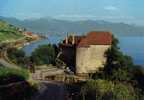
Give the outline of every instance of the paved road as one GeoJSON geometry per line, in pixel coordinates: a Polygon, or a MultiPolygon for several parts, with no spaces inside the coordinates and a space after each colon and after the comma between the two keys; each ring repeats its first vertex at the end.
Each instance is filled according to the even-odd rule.
{"type": "Polygon", "coordinates": [[[58,83],[46,82],[42,82],[42,88],[40,89],[40,93],[32,100],[69,100],[65,98],[67,97],[66,96],[67,92],[63,83],[58,83]]]}
{"type": "Polygon", "coordinates": [[[9,59],[8,59],[6,50],[1,53],[0,61],[0,65],[5,66],[3,67],[14,68],[20,68],[18,66],[14,64],[9,62],[9,59]]]}
{"type": "Polygon", "coordinates": [[[0,64],[4,66],[4,67],[13,68],[18,68],[16,65],[8,63],[8,62],[3,59],[0,58],[0,64]]]}

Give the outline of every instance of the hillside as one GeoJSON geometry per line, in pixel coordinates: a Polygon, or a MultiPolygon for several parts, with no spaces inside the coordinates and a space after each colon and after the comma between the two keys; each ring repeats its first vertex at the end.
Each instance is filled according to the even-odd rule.
{"type": "Polygon", "coordinates": [[[15,18],[11,18],[1,17],[0,18],[1,19],[5,20],[17,26],[24,27],[31,31],[43,33],[54,34],[61,34],[62,36],[63,32],[65,34],[67,32],[83,33],[85,33],[89,31],[110,31],[114,33],[115,35],[122,36],[144,36],[144,27],[141,26],[131,25],[123,23],[114,23],[101,20],[94,20],[76,21],[71,21],[59,20],[51,18],[45,18],[35,19],[23,20],[19,20],[15,18]]]}
{"type": "Polygon", "coordinates": [[[9,42],[14,41],[18,39],[20,39],[24,37],[19,30],[20,29],[4,21],[0,20],[0,42],[9,42]]]}

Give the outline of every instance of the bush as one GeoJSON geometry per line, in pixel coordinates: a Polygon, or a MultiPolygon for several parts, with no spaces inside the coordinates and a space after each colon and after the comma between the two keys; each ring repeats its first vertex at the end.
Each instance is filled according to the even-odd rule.
{"type": "Polygon", "coordinates": [[[120,83],[116,83],[116,84],[111,81],[103,80],[90,80],[92,81],[88,81],[81,89],[81,95],[83,99],[84,100],[135,100],[137,99],[134,91],[133,87],[129,85],[128,87],[127,85],[120,83]]]}
{"type": "Polygon", "coordinates": [[[31,96],[37,91],[37,88],[31,85],[27,80],[29,77],[28,71],[24,69],[18,69],[4,68],[0,68],[0,100],[30,100],[31,96]]]}

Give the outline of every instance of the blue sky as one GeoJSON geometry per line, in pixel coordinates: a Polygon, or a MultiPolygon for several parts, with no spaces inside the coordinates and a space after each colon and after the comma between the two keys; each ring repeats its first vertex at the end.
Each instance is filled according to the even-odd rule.
{"type": "Polygon", "coordinates": [[[122,22],[136,24],[140,25],[144,25],[144,7],[143,9],[144,4],[144,0],[0,0],[0,16],[13,17],[15,17],[21,19],[35,18],[46,17],[51,17],[59,19],[74,20],[83,20],[87,19],[94,20],[103,20],[117,22],[122,22]]]}

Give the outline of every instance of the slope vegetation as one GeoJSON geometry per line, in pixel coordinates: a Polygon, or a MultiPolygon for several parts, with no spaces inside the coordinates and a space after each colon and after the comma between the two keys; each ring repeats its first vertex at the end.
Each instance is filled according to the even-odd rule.
{"type": "Polygon", "coordinates": [[[11,25],[8,23],[4,21],[0,20],[0,42],[9,42],[16,41],[16,40],[24,38],[24,35],[20,34],[23,32],[19,31],[20,29],[12,25],[11,25]]]}

